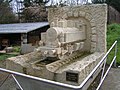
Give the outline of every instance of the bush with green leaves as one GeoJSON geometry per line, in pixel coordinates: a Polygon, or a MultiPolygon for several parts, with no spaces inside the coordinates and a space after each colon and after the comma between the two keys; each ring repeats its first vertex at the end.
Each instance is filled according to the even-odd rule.
{"type": "Polygon", "coordinates": [[[13,46],[14,52],[20,53],[21,47],[19,46],[13,46]]]}
{"type": "MultiPolygon", "coordinates": [[[[118,50],[117,55],[117,64],[120,64],[120,24],[110,24],[109,26],[108,24],[107,33],[107,49],[109,49],[116,39],[118,41],[117,45],[118,47],[117,52],[118,50]]],[[[114,54],[114,49],[113,49],[108,58],[108,60],[109,58],[108,63],[110,63],[112,58],[113,58],[114,54]]]]}

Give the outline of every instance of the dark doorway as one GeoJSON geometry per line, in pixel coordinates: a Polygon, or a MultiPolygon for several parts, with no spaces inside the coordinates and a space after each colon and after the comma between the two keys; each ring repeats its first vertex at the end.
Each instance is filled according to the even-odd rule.
{"type": "Polygon", "coordinates": [[[0,48],[1,50],[5,48],[6,46],[10,46],[19,45],[21,44],[21,34],[0,34],[0,48]]]}

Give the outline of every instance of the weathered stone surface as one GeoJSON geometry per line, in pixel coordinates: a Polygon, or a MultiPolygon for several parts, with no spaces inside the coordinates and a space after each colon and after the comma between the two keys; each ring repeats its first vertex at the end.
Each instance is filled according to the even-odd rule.
{"type": "MultiPolygon", "coordinates": [[[[83,19],[83,23],[85,23],[87,30],[87,32],[85,33],[90,34],[90,33],[95,34],[96,32],[97,36],[96,38],[98,38],[97,42],[97,46],[96,49],[99,53],[99,51],[101,52],[105,52],[106,50],[106,32],[107,16],[107,6],[104,4],[100,5],[102,4],[98,4],[96,5],[88,5],[87,7],[87,5],[72,7],[64,7],[52,9],[52,7],[48,12],[48,17],[49,23],[58,22],[56,21],[64,20],[68,20],[72,19],[73,20],[73,24],[72,22],[68,22],[71,23],[68,25],[73,27],[72,25],[74,24],[74,20],[79,19],[82,21],[83,19]],[[67,17],[64,17],[64,13],[65,15],[67,12],[67,17]],[[78,17],[78,13],[79,11],[79,15],[78,17]],[[101,36],[102,34],[103,36],[103,37],[101,36]]],[[[92,36],[88,36],[88,40],[87,42],[86,40],[86,45],[85,47],[90,47],[90,45],[88,46],[89,42],[88,41],[92,39],[89,37],[93,37],[92,36]]]]}
{"type": "Polygon", "coordinates": [[[6,47],[5,49],[6,53],[14,52],[12,51],[14,50],[13,47],[6,47]]]}
{"type": "Polygon", "coordinates": [[[92,40],[94,42],[96,42],[97,36],[98,35],[92,35],[91,41],[92,40]]]}
{"type": "Polygon", "coordinates": [[[89,55],[85,57],[78,59],[77,61],[65,66],[65,65],[57,70],[56,73],[56,80],[61,82],[75,85],[79,85],[87,76],[89,73],[90,75],[90,73],[93,69],[98,63],[101,59],[103,57],[104,53],[96,53],[89,55]],[[79,76],[79,78],[78,83],[66,81],[66,75],[65,75],[67,71],[72,71],[74,74],[74,72],[78,72],[79,76]]]}
{"type": "Polygon", "coordinates": [[[97,32],[96,27],[92,27],[92,34],[97,34],[97,32]]]}
{"type": "Polygon", "coordinates": [[[19,72],[35,76],[47,79],[69,84],[78,85],[83,81],[92,70],[95,66],[101,59],[104,54],[105,53],[97,53],[91,54],[86,57],[83,57],[76,60],[72,62],[70,61],[72,60],[66,60],[66,61],[64,60],[60,61],[60,60],[56,62],[49,64],[45,66],[35,66],[36,62],[40,61],[39,59],[38,61],[39,55],[37,51],[37,56],[36,53],[30,53],[33,55],[35,55],[35,57],[30,57],[30,54],[25,54],[27,55],[25,56],[21,56],[23,57],[19,56],[14,58],[9,58],[9,60],[7,60],[7,69],[13,70],[19,72]],[[78,82],[72,82],[66,81],[66,72],[70,72],[68,71],[74,72],[72,73],[77,72],[79,76],[78,82]]]}
{"type": "Polygon", "coordinates": [[[96,50],[96,44],[97,46],[96,42],[91,42],[91,51],[93,54],[96,50]]]}
{"type": "Polygon", "coordinates": [[[32,62],[34,62],[39,59],[41,58],[41,53],[39,52],[33,52],[28,54],[27,54],[14,57],[8,58],[6,61],[6,68],[12,70],[23,73],[26,73],[26,68],[30,66],[32,62]]]}
{"type": "Polygon", "coordinates": [[[21,54],[26,54],[34,51],[35,47],[36,46],[32,46],[32,44],[22,44],[21,49],[21,54]]]}

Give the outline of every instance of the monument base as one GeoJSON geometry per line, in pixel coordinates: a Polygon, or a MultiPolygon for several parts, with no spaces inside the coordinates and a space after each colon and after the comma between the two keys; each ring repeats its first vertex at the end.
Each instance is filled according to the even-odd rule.
{"type": "Polygon", "coordinates": [[[80,85],[83,80],[84,80],[97,64],[101,59],[103,57],[104,53],[95,52],[95,53],[87,55],[85,53],[84,55],[80,54],[77,56],[82,56],[76,59],[70,58],[74,56],[71,56],[68,58],[62,60],[58,60],[53,62],[48,62],[50,63],[43,64],[43,61],[40,58],[40,52],[32,52],[32,53],[15,57],[11,58],[8,58],[7,62],[6,60],[6,68],[11,70],[23,73],[30,75],[35,76],[42,78],[43,78],[55,81],[69,84],[74,85],[80,85]],[[40,62],[42,61],[42,63],[40,62]],[[34,56],[35,55],[37,56],[34,56]]]}

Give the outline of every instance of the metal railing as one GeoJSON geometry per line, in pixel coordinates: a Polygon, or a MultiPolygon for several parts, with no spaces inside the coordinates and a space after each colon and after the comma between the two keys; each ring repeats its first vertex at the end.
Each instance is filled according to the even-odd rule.
{"type": "Polygon", "coordinates": [[[104,65],[101,78],[100,82],[96,90],[99,90],[102,84],[110,70],[114,62],[114,67],[116,67],[116,59],[117,55],[116,57],[117,53],[117,41],[114,42],[114,43],[108,51],[101,61],[104,60],[105,64],[104,62],[104,65]],[[107,72],[103,72],[105,71],[106,59],[108,55],[115,46],[115,48],[114,55],[113,60],[112,60],[110,65],[106,71],[107,72]],[[104,75],[104,73],[105,73],[105,74],[104,75]]]}
{"type": "Polygon", "coordinates": [[[102,70],[102,73],[100,82],[96,90],[99,90],[108,73],[111,68],[111,67],[113,64],[114,62],[114,66],[116,66],[116,62],[117,46],[117,41],[114,42],[114,43],[108,51],[101,60],[92,71],[82,83],[78,86],[71,85],[57,82],[53,81],[40,78],[24,74],[20,73],[5,69],[1,68],[0,67],[0,71],[8,73],[11,75],[12,75],[13,79],[14,79],[18,86],[21,90],[42,90],[44,89],[40,87],[48,88],[43,90],[53,90],[49,88],[53,88],[54,86],[54,89],[55,90],[86,90],[85,87],[89,82],[92,78],[93,80],[93,78],[95,74],[99,69],[102,70]],[[114,48],[115,48],[114,55],[113,59],[110,65],[106,71],[105,73],[105,70],[106,60],[109,54],[112,50],[114,48]],[[55,89],[56,88],[57,86],[57,89],[55,89]],[[31,86],[32,85],[34,86],[31,86]]]}

